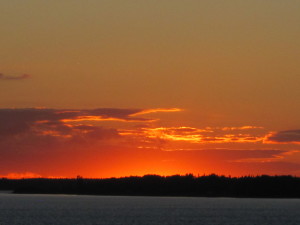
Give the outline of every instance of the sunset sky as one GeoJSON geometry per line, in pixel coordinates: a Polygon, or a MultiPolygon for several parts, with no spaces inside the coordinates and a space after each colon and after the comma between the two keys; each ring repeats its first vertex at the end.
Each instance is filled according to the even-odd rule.
{"type": "Polygon", "coordinates": [[[233,0],[229,1],[213,0],[71,0],[1,0],[0,8],[0,177],[20,178],[25,177],[111,177],[151,174],[167,175],[192,173],[198,175],[214,173],[235,176],[268,174],[270,175],[300,175],[300,0],[233,0]]]}

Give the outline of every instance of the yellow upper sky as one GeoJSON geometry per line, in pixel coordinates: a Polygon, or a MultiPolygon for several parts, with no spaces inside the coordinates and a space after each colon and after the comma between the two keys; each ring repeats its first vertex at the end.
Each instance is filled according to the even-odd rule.
{"type": "Polygon", "coordinates": [[[254,123],[289,129],[299,127],[300,95],[300,69],[299,65],[300,43],[300,2],[296,0],[280,1],[242,0],[238,1],[156,0],[149,1],[103,0],[42,1],[38,0],[5,0],[0,2],[0,25],[1,29],[0,74],[30,74],[32,78],[22,82],[0,81],[1,92],[0,101],[2,107],[28,107],[37,106],[66,108],[125,107],[178,107],[192,110],[196,115],[190,115],[194,122],[204,123],[201,118],[213,122],[221,117],[233,123],[254,123]]]}

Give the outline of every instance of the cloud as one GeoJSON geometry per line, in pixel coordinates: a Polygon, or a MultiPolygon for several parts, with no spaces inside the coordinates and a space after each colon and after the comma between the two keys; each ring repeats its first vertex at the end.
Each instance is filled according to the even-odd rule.
{"type": "Polygon", "coordinates": [[[133,129],[104,130],[99,127],[99,123],[94,122],[111,120],[125,122],[138,122],[149,123],[155,121],[155,119],[140,117],[136,116],[153,112],[176,112],[180,109],[175,108],[171,109],[130,109],[108,108],[86,109],[60,109],[38,108],[27,108],[23,109],[0,109],[0,140],[9,136],[13,136],[25,133],[32,133],[30,134],[64,138],[85,137],[96,137],[103,139],[102,137],[111,137],[124,136],[128,139],[134,140],[138,143],[145,142],[151,143],[160,139],[162,141],[179,141],[202,144],[207,143],[252,143],[261,142],[266,135],[258,133],[257,128],[261,133],[263,128],[254,126],[232,127],[218,127],[214,128],[208,127],[201,129],[193,127],[136,127],[133,129]]]}
{"type": "Polygon", "coordinates": [[[97,139],[99,140],[120,137],[116,129],[103,128],[93,122],[110,120],[126,122],[152,122],[153,119],[138,117],[134,116],[138,113],[144,111],[144,109],[127,109],[109,108],[87,109],[66,109],[64,110],[60,109],[38,108],[28,108],[16,109],[13,108],[9,109],[0,109],[0,141],[9,137],[20,138],[22,136],[28,135],[32,137],[44,137],[46,136],[62,140],[67,139],[97,139]]]}
{"type": "Polygon", "coordinates": [[[120,135],[129,137],[129,136],[133,137],[137,140],[141,140],[143,142],[149,143],[154,140],[155,141],[159,140],[166,141],[177,141],[193,143],[198,144],[217,143],[221,144],[228,143],[255,143],[262,142],[264,138],[265,134],[261,134],[261,127],[246,126],[242,127],[221,127],[213,128],[209,127],[202,129],[191,127],[183,127],[142,127],[129,130],[121,130],[120,135]],[[249,130],[255,130],[259,128],[259,132],[255,131],[255,132],[249,130]]]}
{"type": "Polygon", "coordinates": [[[28,74],[12,75],[5,75],[1,73],[0,74],[0,80],[21,80],[30,78],[31,76],[28,74]]]}
{"type": "Polygon", "coordinates": [[[86,134],[87,133],[99,133],[99,129],[94,127],[70,125],[69,122],[76,122],[84,120],[107,120],[105,119],[128,121],[147,121],[150,119],[136,118],[129,118],[130,115],[139,111],[140,110],[124,109],[106,109],[108,108],[89,110],[66,110],[50,109],[30,108],[25,109],[0,109],[0,139],[8,136],[17,135],[28,132],[38,135],[46,134],[48,131],[48,135],[52,134],[52,136],[60,134],[67,135],[76,131],[86,134]]]}
{"type": "Polygon", "coordinates": [[[141,111],[131,115],[133,116],[147,114],[151,113],[164,112],[178,112],[183,111],[182,109],[178,108],[156,108],[154,109],[146,109],[141,111]]]}
{"type": "Polygon", "coordinates": [[[263,127],[255,126],[243,126],[239,127],[223,127],[220,129],[224,131],[237,130],[244,130],[259,129],[263,129],[263,127]]]}
{"type": "Polygon", "coordinates": [[[268,134],[266,138],[266,142],[281,143],[289,143],[300,144],[300,130],[289,130],[285,131],[273,132],[269,134],[268,134]]]}

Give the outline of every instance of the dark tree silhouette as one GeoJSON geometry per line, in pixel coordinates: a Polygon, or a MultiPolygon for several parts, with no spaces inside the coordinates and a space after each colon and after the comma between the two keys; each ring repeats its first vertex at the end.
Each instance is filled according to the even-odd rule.
{"type": "Polygon", "coordinates": [[[229,197],[284,198],[300,198],[300,178],[291,176],[270,176],[264,175],[260,176],[230,177],[220,176],[213,174],[205,176],[196,177],[191,174],[186,174],[185,176],[177,175],[170,176],[148,175],[141,177],[134,176],[118,178],[96,179],[88,179],[78,176],[74,179],[47,179],[43,178],[29,179],[20,179],[16,180],[4,178],[0,179],[0,190],[12,190],[16,193],[35,193],[66,194],[112,195],[125,195],[160,196],[190,196],[213,197],[229,197]]]}

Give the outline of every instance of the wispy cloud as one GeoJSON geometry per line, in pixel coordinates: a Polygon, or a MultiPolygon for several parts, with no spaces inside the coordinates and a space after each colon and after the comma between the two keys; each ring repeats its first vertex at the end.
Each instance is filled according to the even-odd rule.
{"type": "Polygon", "coordinates": [[[259,129],[263,129],[260,127],[249,126],[237,127],[215,127],[217,128],[207,127],[202,129],[191,127],[183,127],[143,127],[130,130],[122,130],[119,135],[126,136],[135,136],[135,138],[143,140],[148,139],[146,142],[149,142],[150,140],[175,141],[180,141],[185,142],[202,144],[209,143],[220,143],[218,144],[227,143],[253,143],[262,142],[265,134],[261,134],[249,130],[259,129]]]}
{"type": "Polygon", "coordinates": [[[183,111],[183,109],[177,108],[156,108],[152,109],[146,109],[133,114],[131,115],[133,116],[147,114],[151,113],[164,112],[178,112],[183,111]]]}
{"type": "Polygon", "coordinates": [[[31,76],[28,74],[12,75],[7,75],[0,73],[0,80],[22,80],[30,78],[31,76]]]}
{"type": "Polygon", "coordinates": [[[244,130],[259,129],[264,129],[264,127],[256,126],[243,126],[239,127],[223,127],[220,129],[226,131],[230,130],[228,131],[233,130],[244,130]]]}

